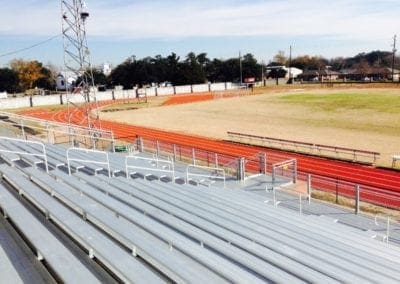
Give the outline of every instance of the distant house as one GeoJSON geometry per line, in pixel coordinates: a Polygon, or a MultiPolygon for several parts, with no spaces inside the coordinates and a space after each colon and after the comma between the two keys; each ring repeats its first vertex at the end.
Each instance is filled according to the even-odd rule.
{"type": "Polygon", "coordinates": [[[299,75],[303,73],[303,70],[300,69],[295,67],[277,66],[268,66],[267,68],[266,66],[267,76],[273,70],[282,70],[286,71],[286,74],[284,78],[289,79],[290,77],[294,79],[298,78],[299,75]]]}
{"type": "Polygon", "coordinates": [[[112,70],[112,68],[110,64],[108,63],[104,63],[102,66],[101,70],[103,73],[103,74],[107,76],[111,74],[112,70]]]}
{"type": "MultiPolygon", "coordinates": [[[[368,67],[366,68],[361,68],[345,69],[341,70],[342,75],[341,77],[346,80],[365,81],[392,81],[392,69],[388,67],[368,67]]],[[[394,68],[393,73],[393,77],[394,81],[399,81],[399,75],[400,71],[394,68]]]]}
{"type": "Polygon", "coordinates": [[[299,77],[300,78],[304,81],[314,81],[323,82],[330,81],[334,81],[338,80],[341,74],[340,72],[333,71],[328,69],[324,69],[322,70],[307,70],[302,73],[299,77]]]}
{"type": "Polygon", "coordinates": [[[64,76],[65,75],[59,74],[58,74],[56,78],[56,89],[62,91],[71,91],[75,82],[75,79],[71,77],[67,78],[67,81],[64,76]]]}

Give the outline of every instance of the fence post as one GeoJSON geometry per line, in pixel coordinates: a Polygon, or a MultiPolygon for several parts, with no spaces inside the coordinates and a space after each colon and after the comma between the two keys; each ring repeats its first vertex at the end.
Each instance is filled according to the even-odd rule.
{"type": "Polygon", "coordinates": [[[297,183],[297,160],[294,160],[293,176],[293,183],[297,183]]]}
{"type": "Polygon", "coordinates": [[[238,161],[237,166],[237,179],[241,181],[245,180],[244,179],[244,158],[238,158],[237,161],[238,161]]]}
{"type": "Polygon", "coordinates": [[[195,158],[196,160],[195,152],[195,148],[192,148],[192,159],[193,165],[197,165],[196,164],[195,158]]]}
{"type": "Polygon", "coordinates": [[[215,153],[215,167],[218,168],[218,155],[219,154],[215,153]]]}
{"type": "Polygon", "coordinates": [[[173,158],[175,163],[176,161],[176,155],[177,157],[176,148],[176,144],[173,144],[173,158]]]}
{"type": "Polygon", "coordinates": [[[308,174],[307,177],[307,190],[308,200],[308,204],[312,203],[311,202],[311,198],[312,192],[311,183],[312,179],[311,174],[308,174]]]}
{"type": "Polygon", "coordinates": [[[355,187],[355,214],[359,214],[360,210],[360,187],[361,186],[357,185],[355,187]]]}
{"type": "Polygon", "coordinates": [[[139,151],[139,152],[143,152],[144,150],[143,142],[143,138],[142,137],[138,137],[136,141],[137,141],[137,147],[139,151]]]}
{"type": "Polygon", "coordinates": [[[114,134],[115,133],[111,132],[111,144],[112,152],[115,152],[115,145],[114,134]]]}
{"type": "Polygon", "coordinates": [[[389,243],[389,239],[390,227],[390,218],[388,215],[387,219],[387,223],[386,234],[386,242],[389,243]]]}
{"type": "Polygon", "coordinates": [[[336,204],[340,203],[339,202],[338,196],[339,192],[339,187],[338,189],[339,185],[339,181],[337,176],[336,181],[336,186],[335,190],[336,194],[336,204]]]}
{"type": "Polygon", "coordinates": [[[262,174],[266,174],[267,172],[267,158],[266,153],[259,153],[259,172],[262,174]]]}
{"type": "Polygon", "coordinates": [[[159,142],[157,139],[156,144],[156,150],[157,160],[159,158],[160,152],[159,142]]]}
{"type": "Polygon", "coordinates": [[[276,176],[275,177],[276,172],[275,174],[276,169],[274,165],[272,165],[272,174],[271,178],[272,188],[274,188],[276,176]]]}

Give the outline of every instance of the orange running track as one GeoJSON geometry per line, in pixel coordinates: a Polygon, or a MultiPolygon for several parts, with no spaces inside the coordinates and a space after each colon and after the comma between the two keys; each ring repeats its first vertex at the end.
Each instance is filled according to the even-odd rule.
{"type": "MultiPolygon", "coordinates": [[[[298,163],[298,172],[304,176],[309,173],[314,176],[327,177],[364,186],[373,188],[377,190],[382,189],[389,192],[394,196],[399,196],[399,201],[395,202],[396,206],[400,207],[400,173],[388,170],[380,169],[352,163],[326,159],[265,148],[263,147],[242,145],[230,142],[201,137],[182,134],[114,122],[101,120],[101,125],[104,130],[112,130],[115,138],[118,139],[133,142],[137,136],[149,139],[158,140],[184,146],[193,147],[200,149],[222,154],[239,157],[252,157],[260,152],[266,152],[269,158],[269,164],[286,159],[296,158],[298,163]]],[[[22,113],[22,114],[44,119],[61,122],[68,122],[68,112],[65,110],[54,112],[44,109],[36,109],[22,113]]],[[[85,115],[78,108],[74,108],[70,113],[70,122],[79,125],[88,125],[85,121],[85,115]]],[[[109,101],[100,103],[100,105],[106,105],[116,101],[109,101]]]]}

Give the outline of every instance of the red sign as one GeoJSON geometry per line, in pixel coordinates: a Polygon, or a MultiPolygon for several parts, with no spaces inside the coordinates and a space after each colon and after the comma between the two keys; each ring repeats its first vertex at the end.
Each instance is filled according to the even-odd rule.
{"type": "Polygon", "coordinates": [[[244,81],[246,83],[253,83],[257,80],[253,77],[248,77],[250,78],[245,78],[244,81]]]}

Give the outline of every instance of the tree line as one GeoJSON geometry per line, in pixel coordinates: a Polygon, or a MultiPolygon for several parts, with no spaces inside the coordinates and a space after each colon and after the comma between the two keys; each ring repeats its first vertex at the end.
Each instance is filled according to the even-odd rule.
{"type": "MultiPolygon", "coordinates": [[[[183,58],[174,53],[164,57],[160,55],[138,59],[133,55],[115,67],[109,75],[105,76],[100,69],[93,69],[94,81],[96,85],[106,85],[110,87],[121,85],[126,89],[152,84],[159,84],[167,82],[173,85],[199,84],[207,82],[239,82],[249,77],[261,80],[262,75],[273,78],[286,75],[273,69],[267,73],[268,67],[279,66],[296,67],[303,70],[320,70],[328,67],[336,72],[345,69],[361,69],[365,72],[368,68],[383,67],[391,67],[393,62],[393,53],[384,51],[374,51],[367,53],[361,53],[353,57],[338,57],[330,59],[320,56],[311,56],[307,55],[290,58],[280,50],[267,65],[259,61],[250,53],[244,55],[227,59],[208,58],[207,54],[190,52],[183,58]]],[[[55,79],[58,73],[54,66],[45,66],[37,61],[26,61],[17,59],[10,62],[9,67],[0,69],[0,91],[6,91],[10,93],[24,92],[35,87],[50,90],[55,90],[55,79]]],[[[400,66],[400,57],[395,57],[395,67],[400,66]]]]}

